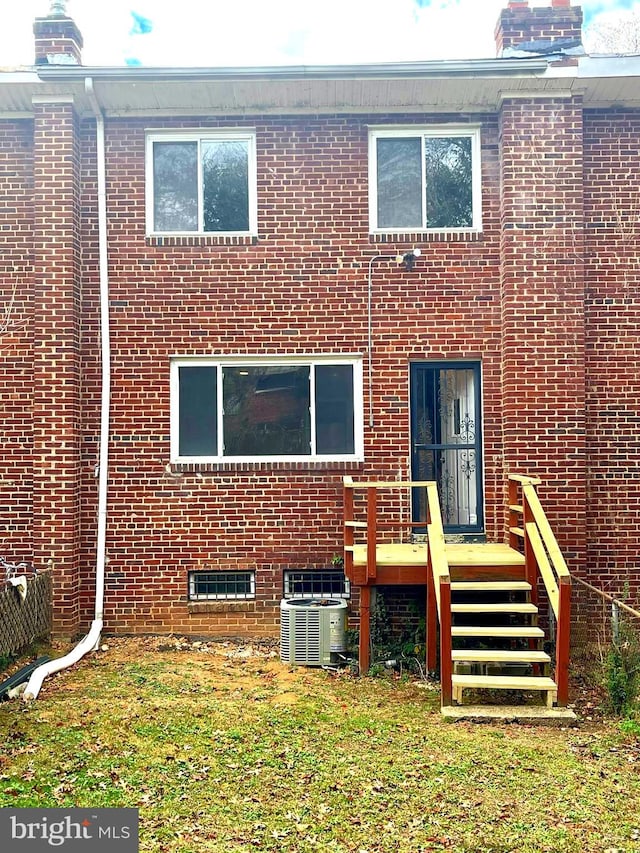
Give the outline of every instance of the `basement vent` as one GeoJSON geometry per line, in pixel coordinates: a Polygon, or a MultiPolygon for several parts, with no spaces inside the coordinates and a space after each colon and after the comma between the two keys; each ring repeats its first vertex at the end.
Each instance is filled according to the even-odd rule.
{"type": "Polygon", "coordinates": [[[343,571],[325,570],[284,570],[284,598],[289,599],[295,598],[338,599],[350,597],[350,584],[343,571]]]}
{"type": "Polygon", "coordinates": [[[209,572],[196,571],[189,573],[189,599],[194,601],[203,600],[243,600],[255,598],[255,573],[250,571],[209,572]]]}
{"type": "Polygon", "coordinates": [[[309,599],[283,599],[280,606],[281,612],[281,660],[292,664],[309,665],[328,665],[337,660],[338,653],[345,652],[345,640],[347,603],[342,599],[309,599]]]}

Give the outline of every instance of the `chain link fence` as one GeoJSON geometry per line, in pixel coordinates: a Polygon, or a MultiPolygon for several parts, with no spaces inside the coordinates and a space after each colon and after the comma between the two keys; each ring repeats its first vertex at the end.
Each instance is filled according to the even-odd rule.
{"type": "Polygon", "coordinates": [[[571,666],[573,674],[588,678],[601,675],[606,658],[612,646],[627,643],[640,647],[640,611],[626,603],[574,576],[572,578],[572,601],[571,666]]]}
{"type": "Polygon", "coordinates": [[[23,600],[17,587],[8,586],[0,592],[0,656],[16,655],[27,647],[35,640],[50,634],[52,625],[52,585],[50,572],[44,572],[27,580],[26,594],[23,600]]]}

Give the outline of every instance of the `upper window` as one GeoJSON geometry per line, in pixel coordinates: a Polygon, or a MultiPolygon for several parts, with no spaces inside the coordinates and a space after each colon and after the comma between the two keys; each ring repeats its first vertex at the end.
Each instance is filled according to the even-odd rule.
{"type": "Polygon", "coordinates": [[[256,192],[255,133],[242,131],[199,134],[163,134],[149,135],[147,139],[147,220],[149,233],[158,234],[210,233],[217,234],[256,234],[256,192]]]}
{"type": "Polygon", "coordinates": [[[362,361],[351,358],[304,361],[215,361],[199,359],[175,359],[172,364],[172,460],[185,462],[263,459],[297,461],[315,459],[353,460],[362,457],[362,361]]]}
{"type": "Polygon", "coordinates": [[[419,231],[481,230],[480,167],[480,133],[478,128],[444,126],[439,128],[412,128],[373,130],[370,135],[370,219],[372,231],[396,232],[419,231]]]}

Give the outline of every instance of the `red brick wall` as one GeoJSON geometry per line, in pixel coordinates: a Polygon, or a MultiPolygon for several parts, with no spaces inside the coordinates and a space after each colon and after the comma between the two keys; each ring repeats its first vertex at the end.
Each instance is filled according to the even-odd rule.
{"type": "Polygon", "coordinates": [[[636,605],[640,602],[640,374],[638,368],[638,351],[640,344],[640,263],[638,249],[640,234],[640,113],[636,111],[605,110],[586,113],[585,122],[585,198],[586,254],[587,406],[589,536],[590,572],[597,583],[613,594],[623,595],[629,588],[636,605]]]}
{"type": "MultiPolygon", "coordinates": [[[[483,119],[483,165],[486,185],[495,184],[485,195],[485,230],[481,239],[419,241],[424,253],[411,274],[384,260],[374,266],[374,430],[365,429],[366,465],[229,465],[225,471],[166,472],[169,455],[169,358],[175,354],[246,353],[250,354],[365,353],[367,340],[367,267],[370,256],[411,248],[412,238],[382,245],[367,236],[367,125],[381,116],[223,120],[215,122],[183,121],[165,126],[256,127],[258,149],[259,239],[231,246],[216,238],[146,240],[144,213],[145,120],[107,121],[108,185],[113,352],[113,411],[106,604],[107,630],[173,630],[199,633],[277,630],[283,567],[325,566],[341,548],[342,476],[406,477],[409,449],[408,362],[428,358],[482,358],[485,405],[487,520],[490,536],[501,522],[502,480],[500,401],[499,222],[497,125],[494,119],[483,119]],[[186,605],[187,571],[197,569],[256,569],[258,600],[250,605],[186,605]]],[[[88,399],[84,411],[84,493],[93,507],[92,457],[96,455],[94,402],[88,399]]],[[[95,286],[94,245],[85,257],[85,306],[90,312],[89,340],[94,341],[96,304],[87,294],[95,286]]],[[[94,169],[84,175],[83,206],[93,216],[94,169]]],[[[86,355],[84,386],[97,394],[96,362],[86,355]]],[[[397,116],[391,122],[430,122],[432,117],[397,116]]],[[[93,529],[84,538],[83,555],[91,555],[93,529]]],[[[83,571],[88,590],[92,568],[88,558],[83,571]]],[[[87,597],[84,618],[88,620],[91,598],[87,597]]]]}
{"type": "MultiPolygon", "coordinates": [[[[506,470],[541,474],[541,495],[571,566],[611,580],[634,573],[639,531],[634,353],[637,342],[637,267],[633,250],[638,234],[628,234],[635,203],[639,118],[624,113],[587,115],[583,188],[582,115],[578,101],[506,101],[501,119],[482,115],[483,231],[479,238],[370,238],[367,219],[367,124],[447,122],[448,116],[233,117],[210,120],[107,119],[107,164],[113,358],[112,430],[107,547],[106,629],[110,631],[260,634],[277,631],[284,567],[326,566],[341,547],[342,476],[392,478],[409,476],[409,363],[427,359],[482,360],[486,530],[490,539],[503,537],[506,470]],[[367,268],[371,256],[405,251],[418,244],[423,252],[412,273],[382,259],[373,266],[373,430],[365,427],[365,464],[227,465],[223,470],[183,471],[169,466],[169,362],[173,354],[287,354],[366,353],[367,340],[367,268]],[[144,237],[145,126],[167,127],[255,127],[258,145],[259,239],[151,239],[144,237]],[[256,569],[256,602],[187,604],[187,576],[190,569],[256,569]],[[583,211],[587,226],[587,335],[584,345],[583,211]],[[585,444],[585,350],[589,384],[585,444]],[[585,567],[587,507],[589,514],[589,561],[585,567]]],[[[3,429],[12,450],[0,463],[4,534],[23,548],[31,520],[30,437],[35,440],[35,558],[40,566],[53,558],[57,574],[58,631],[69,632],[92,619],[99,383],[99,354],[95,132],[93,120],[75,124],[69,104],[37,107],[35,161],[37,189],[31,200],[31,124],[3,122],[0,129],[1,192],[9,199],[0,216],[17,217],[17,238],[0,229],[3,294],[19,281],[19,316],[34,316],[33,325],[2,339],[3,401],[9,404],[3,429]],[[32,329],[36,337],[32,421],[26,416],[32,329]],[[38,234],[33,259],[38,307],[31,307],[33,233],[38,234]]]]}
{"type": "Polygon", "coordinates": [[[77,630],[79,617],[80,517],[80,290],[80,156],[76,117],[71,104],[44,103],[35,105],[34,158],[34,287],[35,299],[34,322],[33,421],[34,445],[34,561],[38,567],[52,566],[54,570],[54,628],[58,633],[71,635],[77,630]]]}
{"type": "Polygon", "coordinates": [[[0,555],[11,561],[32,560],[32,446],[33,438],[31,405],[32,397],[32,342],[34,309],[32,284],[33,274],[33,210],[32,203],[33,181],[33,124],[29,121],[0,121],[0,412],[0,555]]]}
{"type": "Polygon", "coordinates": [[[536,473],[546,482],[540,496],[572,571],[584,566],[586,541],[585,395],[582,144],[582,113],[580,101],[551,100],[537,103],[517,100],[505,102],[502,114],[501,139],[502,163],[502,255],[503,413],[505,469],[513,473],[536,473]]]}

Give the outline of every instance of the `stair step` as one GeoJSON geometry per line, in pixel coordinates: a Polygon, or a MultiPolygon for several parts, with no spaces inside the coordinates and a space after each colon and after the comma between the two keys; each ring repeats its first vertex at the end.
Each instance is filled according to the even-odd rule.
{"type": "Polygon", "coordinates": [[[537,627],[531,626],[509,626],[505,627],[477,626],[453,626],[451,630],[452,637],[480,637],[503,638],[543,638],[544,634],[543,630],[537,627]]]}
{"type": "Polygon", "coordinates": [[[555,691],[557,687],[553,679],[547,677],[531,676],[496,676],[474,675],[452,675],[452,683],[455,688],[500,689],[532,691],[555,691]]]}
{"type": "Polygon", "coordinates": [[[483,649],[473,650],[459,650],[457,649],[452,651],[452,661],[457,662],[498,663],[509,662],[536,663],[545,664],[550,663],[550,659],[549,655],[542,651],[522,649],[524,650],[487,650],[483,649]]]}
{"type": "Polygon", "coordinates": [[[451,588],[452,592],[474,592],[478,591],[483,592],[527,592],[531,591],[531,584],[525,581],[456,581],[451,583],[451,588]]]}
{"type": "Polygon", "coordinates": [[[451,613],[497,613],[538,614],[538,609],[535,605],[528,603],[492,603],[484,604],[468,603],[457,604],[455,603],[451,605],[451,613]]]}

